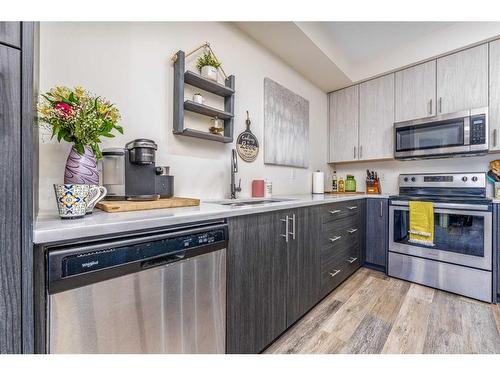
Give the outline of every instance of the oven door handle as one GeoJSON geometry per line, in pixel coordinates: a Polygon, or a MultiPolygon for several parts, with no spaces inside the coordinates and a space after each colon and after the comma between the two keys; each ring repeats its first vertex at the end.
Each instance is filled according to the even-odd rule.
{"type": "MultiPolygon", "coordinates": [[[[433,203],[434,209],[460,210],[475,211],[491,211],[491,205],[485,204],[474,204],[442,203],[433,203]]],[[[409,207],[409,201],[404,201],[394,200],[390,202],[390,206],[397,207],[409,207]]]]}

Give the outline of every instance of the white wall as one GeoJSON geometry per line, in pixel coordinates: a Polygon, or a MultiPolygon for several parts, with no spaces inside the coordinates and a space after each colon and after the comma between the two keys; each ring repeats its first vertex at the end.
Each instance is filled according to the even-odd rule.
{"type": "MultiPolygon", "coordinates": [[[[345,178],[347,174],[353,174],[357,182],[358,191],[365,191],[365,185],[366,169],[377,171],[381,179],[382,193],[396,194],[398,189],[398,183],[397,179],[399,174],[408,173],[426,173],[461,172],[487,172],[489,169],[489,161],[497,159],[500,159],[500,154],[491,154],[486,156],[474,157],[466,157],[447,159],[438,159],[407,161],[383,161],[361,162],[332,165],[332,168],[336,168],[337,176],[345,178]]],[[[490,183],[487,191],[490,196],[494,193],[490,183]]]]}
{"type": "MultiPolygon", "coordinates": [[[[252,120],[252,129],[263,146],[263,79],[269,77],[308,100],[310,105],[310,168],[304,169],[263,165],[263,148],[254,163],[239,162],[242,191],[241,196],[251,196],[251,180],[268,177],[273,181],[274,194],[309,193],[312,170],[326,168],[327,95],[232,25],[225,23],[53,23],[42,22],[40,28],[40,93],[56,85],[80,85],[113,101],[121,111],[126,135],[103,141],[103,147],[121,147],[130,140],[137,138],[151,138],[158,144],[157,165],[169,165],[175,178],[175,195],[213,199],[228,197],[229,191],[229,175],[230,151],[233,145],[172,135],[173,67],[169,57],[179,49],[188,51],[208,40],[220,59],[226,72],[236,76],[235,137],[245,128],[245,111],[249,110],[252,120]]],[[[48,134],[42,134],[40,143],[40,209],[54,209],[52,183],[62,183],[65,161],[71,145],[50,140],[48,134]]],[[[208,129],[210,124],[207,118],[187,114],[186,121],[190,127],[208,129]]],[[[186,63],[193,65],[197,57],[192,57],[186,63]]],[[[212,97],[207,104],[217,102],[212,97]]],[[[193,92],[186,90],[186,97],[193,92]]]]}

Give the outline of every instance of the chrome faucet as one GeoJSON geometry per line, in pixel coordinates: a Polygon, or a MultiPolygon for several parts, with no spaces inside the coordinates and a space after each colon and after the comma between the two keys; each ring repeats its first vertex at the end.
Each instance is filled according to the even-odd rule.
{"type": "Polygon", "coordinates": [[[231,168],[231,180],[230,184],[231,194],[231,199],[236,199],[236,194],[237,192],[241,192],[241,178],[239,179],[239,183],[238,187],[236,186],[235,181],[235,175],[238,171],[237,154],[235,149],[232,149],[231,168]]]}

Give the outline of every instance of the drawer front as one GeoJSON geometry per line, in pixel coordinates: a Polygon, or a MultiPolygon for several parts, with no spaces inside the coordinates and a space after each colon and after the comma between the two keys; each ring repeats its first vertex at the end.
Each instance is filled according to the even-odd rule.
{"type": "Polygon", "coordinates": [[[325,223],[322,225],[321,244],[322,249],[328,248],[332,248],[341,250],[347,248],[352,243],[360,240],[362,232],[362,222],[358,216],[353,216],[325,223]]]}
{"type": "Polygon", "coordinates": [[[360,216],[362,209],[362,201],[356,200],[348,201],[331,204],[326,205],[322,207],[321,213],[322,217],[322,222],[325,223],[334,221],[348,217],[360,216]]]}
{"type": "Polygon", "coordinates": [[[329,293],[353,273],[361,266],[361,248],[360,243],[352,243],[351,246],[344,250],[334,254],[333,256],[322,258],[321,271],[321,295],[323,296],[329,293]]]}

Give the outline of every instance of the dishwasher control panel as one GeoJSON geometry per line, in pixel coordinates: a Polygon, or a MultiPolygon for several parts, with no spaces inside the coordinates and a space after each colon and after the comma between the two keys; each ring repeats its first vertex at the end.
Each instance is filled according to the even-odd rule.
{"type": "MultiPolygon", "coordinates": [[[[169,235],[165,238],[157,240],[131,243],[124,246],[120,246],[105,248],[101,248],[90,251],[82,251],[64,255],[59,257],[50,267],[49,272],[54,271],[59,274],[59,278],[64,278],[75,276],[109,268],[148,261],[156,259],[174,259],[179,260],[200,253],[199,249],[205,247],[209,247],[219,243],[225,243],[227,240],[227,231],[226,227],[221,227],[210,230],[200,231],[184,234],[182,232],[177,235],[169,235]],[[54,269],[55,266],[60,269],[54,269]]],[[[49,264],[51,255],[49,252],[49,264]]]]}

